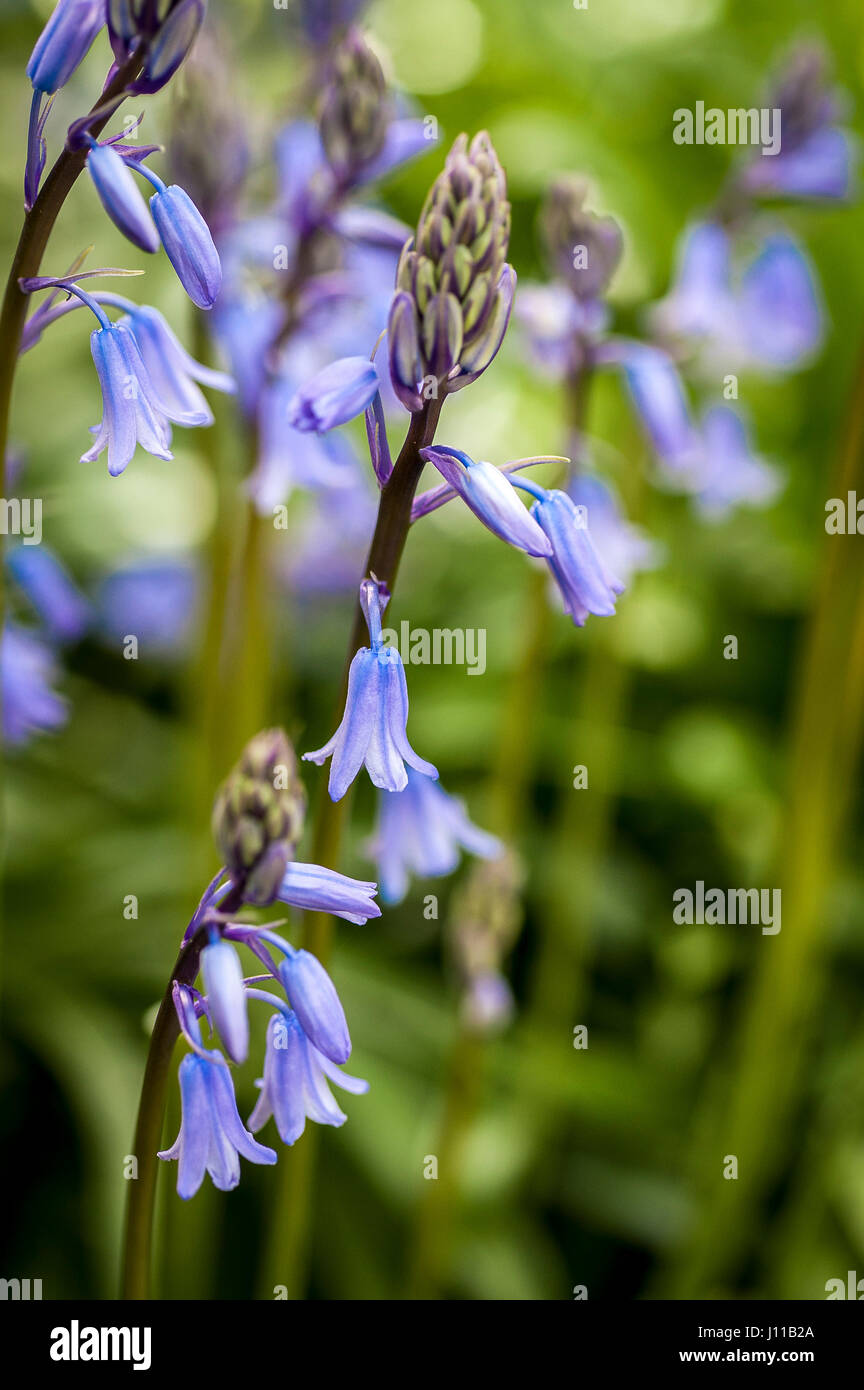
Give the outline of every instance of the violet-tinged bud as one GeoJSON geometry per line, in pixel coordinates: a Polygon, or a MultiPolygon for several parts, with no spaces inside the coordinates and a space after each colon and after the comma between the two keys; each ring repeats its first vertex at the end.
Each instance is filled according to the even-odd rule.
{"type": "Polygon", "coordinates": [[[294,856],[303,828],[305,813],[305,793],[297,771],[297,760],[291,744],[281,729],[260,732],[247,745],[240,760],[223,785],[215,801],[212,824],[213,834],[228,871],[241,889],[245,901],[257,905],[266,905],[276,899],[289,862],[294,856]]]}
{"type": "Polygon", "coordinates": [[[305,433],[312,432],[323,433],[354,418],[365,410],[378,392],[379,382],[376,366],[367,358],[357,356],[340,359],[330,364],[317,373],[293,394],[287,405],[287,422],[293,428],[305,433]]]}
{"type": "Polygon", "coordinates": [[[26,71],[34,90],[47,94],[53,93],[63,87],[86,55],[93,41],[105,22],[105,0],[59,0],[33,49],[26,71]]]}
{"type": "Polygon", "coordinates": [[[417,318],[414,302],[410,293],[402,291],[395,294],[390,309],[387,333],[390,377],[395,393],[404,406],[413,413],[422,409],[423,401],[417,387],[424,373],[420,359],[417,318]]]}
{"type": "Polygon", "coordinates": [[[201,966],[205,989],[214,1025],[231,1060],[241,1065],[248,1055],[249,1027],[243,971],[237,951],[230,942],[220,939],[209,943],[201,952],[201,966]]]}
{"type": "Polygon", "coordinates": [[[478,861],[471,868],[465,880],[453,896],[447,931],[449,948],[463,983],[463,1018],[472,1031],[483,1033],[494,1031],[508,1022],[513,1010],[512,996],[501,972],[502,966],[520,931],[524,913],[521,894],[524,873],[518,858],[509,850],[492,859],[478,861]]]}
{"type": "Polygon", "coordinates": [[[512,273],[505,264],[511,223],[504,174],[488,135],[483,131],[469,143],[466,135],[459,136],[447,157],[444,169],[431,188],[418,223],[416,237],[406,245],[400,259],[390,325],[391,374],[396,392],[411,411],[421,409],[420,384],[429,393],[428,377],[434,385],[434,394],[458,389],[486,368],[500,345],[512,301],[512,273]],[[415,367],[411,360],[416,336],[419,359],[415,367]]]}
{"type": "Polygon", "coordinates": [[[621,230],[612,217],[599,217],[584,208],[588,186],[576,177],[562,177],[553,182],[548,192],[541,216],[542,232],[553,271],[565,281],[578,299],[585,301],[596,300],[604,294],[621,259],[623,244],[621,230]]]}
{"type": "Polygon", "coordinates": [[[357,30],[351,30],[339,44],[332,57],[320,107],[319,126],[323,146],[329,164],[340,183],[348,183],[382,151],[391,115],[386,80],[378,59],[357,30]]]}
{"type": "Polygon", "coordinates": [[[309,1041],[332,1062],[342,1065],[351,1054],[351,1044],[345,1015],[335,987],[329,975],[314,955],[305,950],[290,950],[279,966],[279,976],[291,1004],[309,1041]]]}
{"type": "Polygon", "coordinates": [[[139,248],[151,254],[159,250],[159,235],[140,191],[130,170],[122,158],[111,145],[94,142],[87,157],[87,167],[101,202],[107,214],[122,233],[139,248]]]}
{"type": "Polygon", "coordinates": [[[209,310],[217,299],[222,284],[222,272],[220,259],[207,224],[190,197],[179,185],[172,185],[160,188],[150,199],[150,208],[164,248],[188,296],[199,308],[209,310]]]}
{"type": "Polygon", "coordinates": [[[533,556],[549,558],[553,547],[541,528],[520,500],[509,477],[488,461],[475,461],[462,451],[445,446],[437,445],[420,449],[421,457],[435,466],[450,486],[459,494],[482,523],[498,537],[533,556]]]}
{"type": "Polygon", "coordinates": [[[139,93],[153,93],[165,85],[186,57],[199,30],[206,12],[206,0],[135,0],[108,0],[107,11],[109,34],[116,62],[123,65],[135,50],[143,53],[142,73],[129,86],[128,91],[139,93]]]}

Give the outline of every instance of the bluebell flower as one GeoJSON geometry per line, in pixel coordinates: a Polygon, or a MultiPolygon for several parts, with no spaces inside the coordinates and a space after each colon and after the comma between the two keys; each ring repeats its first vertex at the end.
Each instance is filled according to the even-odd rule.
{"type": "Polygon", "coordinates": [[[328,501],[335,500],[342,489],[355,491],[359,460],[351,443],[339,434],[322,436],[295,428],[289,422],[289,406],[296,393],[294,382],[279,376],[267,382],[260,397],[258,413],[258,456],[256,466],[248,480],[248,489],[261,515],[272,514],[274,508],[288,499],[296,487],[322,490],[328,501]]]}
{"type": "MultiPolygon", "coordinates": [[[[348,595],[356,591],[356,576],[361,571],[368,551],[369,537],[374,527],[377,508],[374,495],[358,472],[353,475],[347,485],[314,495],[298,521],[282,560],[284,577],[291,593],[301,598],[330,594],[348,595]]],[[[338,433],[320,440],[315,436],[302,436],[306,441],[346,443],[338,433]]]]}
{"type": "Polygon", "coordinates": [[[105,0],[59,0],[37,41],[27,65],[27,75],[36,91],[45,94],[53,93],[63,87],[86,55],[96,36],[106,21],[105,0]]]}
{"type": "Polygon", "coordinates": [[[7,564],[14,579],[26,595],[45,625],[50,637],[57,642],[74,642],[80,638],[89,625],[91,618],[91,606],[81,593],[66,569],[52,551],[44,545],[33,546],[21,544],[10,549],[7,555],[7,564]]]}
{"type": "Polygon", "coordinates": [[[364,763],[374,786],[400,792],[407,784],[406,762],[422,773],[437,779],[437,769],[414,752],[407,739],[408,696],[404,668],[398,650],[383,643],[381,632],[381,601],[378,584],[366,579],[361,586],[361,602],[369,629],[371,646],[359,649],[351,662],[344,716],[335,734],[322,748],[306,753],[303,757],[320,765],[332,755],[328,790],[332,801],[341,800],[364,763]]]}
{"type": "Polygon", "coordinates": [[[0,642],[0,691],[2,695],[2,730],[4,744],[15,746],[25,744],[33,733],[53,731],[63,726],[67,718],[67,704],[50,686],[56,675],[56,661],[51,647],[31,631],[7,621],[0,642]]]}
{"type": "Polygon", "coordinates": [[[773,156],[758,152],[742,172],[740,183],[750,193],[776,195],[799,199],[843,199],[849,194],[852,177],[853,143],[849,133],[838,124],[839,102],[828,86],[826,57],[820,49],[806,44],[795,51],[781,73],[775,89],[767,98],[766,107],[780,110],[781,146],[773,156]]]}
{"type": "Polygon", "coordinates": [[[138,443],[150,454],[168,460],[173,457],[170,451],[171,432],[146,369],[135,337],[128,326],[122,323],[112,324],[105,318],[104,326],[91,333],[91,351],[102,391],[103,417],[93,445],[82,457],[82,462],[93,462],[107,447],[109,472],[113,477],[122,473],[132,458],[138,443]]]}
{"type": "Polygon", "coordinates": [[[316,957],[306,950],[297,950],[286,945],[285,956],[279,967],[279,976],[286,994],[306,1036],[316,1049],[336,1065],[346,1062],[351,1052],[351,1044],[343,1007],[331,978],[316,957]]]}
{"type": "Polygon", "coordinates": [[[189,1200],[198,1190],[207,1172],[215,1187],[221,1191],[233,1190],[240,1180],[240,1156],[254,1163],[271,1165],[278,1161],[275,1151],[258,1143],[244,1127],[238,1111],[231,1076],[227,1065],[219,1052],[199,1053],[186,1054],[180,1063],[179,1075],[182,1109],[181,1127],[177,1139],[171,1148],[158,1154],[163,1160],[178,1160],[177,1192],[182,1199],[189,1200]]]}
{"type": "Polygon", "coordinates": [[[707,411],[702,421],[703,454],[695,475],[693,486],[699,510],[712,519],[722,518],[738,505],[763,506],[774,500],[780,490],[781,482],[776,468],[754,455],[745,424],[736,410],[727,405],[717,405],[707,411]]]}
{"type": "Polygon", "coordinates": [[[185,649],[196,615],[200,590],[199,575],[193,563],[180,559],[145,559],[120,566],[103,579],[96,594],[96,602],[100,632],[116,647],[130,631],[137,636],[143,653],[162,657],[175,655],[185,649]]]}
{"type": "Polygon", "coordinates": [[[561,282],[549,284],[522,284],[517,294],[514,307],[517,320],[536,366],[551,379],[559,380],[580,367],[584,358],[580,340],[597,338],[608,322],[608,311],[605,306],[596,302],[582,302],[561,282]]]}
{"type": "Polygon", "coordinates": [[[406,896],[411,872],[422,877],[440,877],[450,874],[458,865],[461,849],[485,858],[495,858],[504,851],[501,841],[472,823],[461,800],[445,792],[439,783],[409,768],[407,786],[400,792],[381,791],[375,836],[367,849],[378,865],[381,898],[387,903],[398,903],[406,896]]]}
{"type": "Polygon", "coordinates": [[[221,262],[208,226],[189,195],[178,185],[167,186],[142,165],[142,171],[158,189],[150,199],[150,208],[163,246],[188,297],[201,309],[211,310],[219,294],[222,281],[221,262]]]}
{"type": "Polygon", "coordinates": [[[487,528],[504,541],[535,556],[548,557],[551,553],[551,544],[541,529],[520,501],[506,475],[489,462],[473,460],[464,452],[443,446],[435,445],[420,451],[422,457],[433,464],[487,528]]]}
{"type": "Polygon", "coordinates": [[[575,472],[565,489],[579,512],[585,516],[591,540],[603,564],[626,586],[636,572],[654,568],[659,562],[660,554],[658,546],[640,528],[627,521],[609,487],[596,476],[575,472]]]}
{"type": "Polygon", "coordinates": [[[654,308],[654,318],[659,330],[668,335],[700,338],[705,337],[726,340],[734,336],[737,313],[732,287],[731,244],[727,230],[717,222],[710,221],[690,225],[683,235],[679,249],[677,270],[670,293],[654,308]]]}
{"type": "Polygon", "coordinates": [[[258,1132],[272,1115],[281,1139],[288,1145],[293,1145],[304,1132],[306,1119],[322,1124],[341,1126],[347,1118],[336,1103],[327,1083],[331,1081],[350,1093],[361,1094],[368,1090],[368,1083],[344,1073],[309,1041],[293,1011],[273,1015],[268,1027],[263,1079],[259,1082],[260,1096],[248,1123],[252,1132],[258,1132]]]}
{"type": "Polygon", "coordinates": [[[247,1059],[249,1040],[249,1027],[243,971],[239,955],[230,942],[220,939],[217,934],[201,951],[201,967],[210,1015],[229,1056],[236,1064],[241,1064],[247,1059]]]}
{"type": "Polygon", "coordinates": [[[319,865],[295,862],[289,862],[277,895],[279,902],[304,910],[329,913],[359,925],[382,914],[374,898],[378,886],[375,882],[358,880],[319,865]]]}
{"type": "Polygon", "coordinates": [[[659,348],[635,342],[625,344],[621,350],[621,359],[630,395],[652,447],[662,463],[675,472],[683,472],[692,467],[698,453],[699,443],[680,376],[671,358],[659,348]]]}
{"type": "Polygon", "coordinates": [[[577,507],[567,493],[557,490],[547,490],[525,480],[514,478],[514,485],[530,492],[535,498],[531,513],[549,540],[551,549],[548,564],[563,596],[565,609],[577,626],[583,626],[589,614],[608,616],[615,614],[615,597],[623,591],[624,585],[606,566],[594,546],[588,528],[588,519],[584,510],[577,507]]]}
{"type": "Polygon", "coordinates": [[[379,390],[379,380],[376,365],[367,358],[352,356],[333,362],[304,383],[291,398],[287,408],[288,423],[298,431],[323,433],[354,418],[365,410],[379,390]]]}
{"type": "Polygon", "coordinates": [[[130,241],[145,252],[154,253],[159,250],[159,235],[129,166],[110,143],[101,144],[91,138],[91,146],[86,165],[104,209],[111,220],[130,241]]]}
{"type": "Polygon", "coordinates": [[[743,275],[739,296],[742,345],[751,358],[761,365],[781,370],[795,369],[805,364],[820,346],[823,334],[823,314],[812,268],[803,250],[786,233],[778,233],[765,239],[759,252],[743,275]]]}
{"type": "MultiPolygon", "coordinates": [[[[132,305],[127,301],[123,301],[129,312],[120,322],[128,326],[133,333],[162,411],[176,423],[187,426],[208,426],[213,423],[213,414],[196,382],[229,394],[236,392],[236,385],[228,374],[209,368],[198,362],[184,349],[162,314],[153,307],[132,305]]],[[[110,302],[110,296],[102,296],[102,302],[110,302]]]]}

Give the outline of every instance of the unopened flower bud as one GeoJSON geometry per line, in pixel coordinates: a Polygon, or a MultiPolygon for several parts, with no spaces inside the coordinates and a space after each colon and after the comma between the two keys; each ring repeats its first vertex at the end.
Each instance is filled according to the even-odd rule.
{"type": "Polygon", "coordinates": [[[621,230],[612,217],[599,217],[583,208],[588,186],[578,178],[566,177],[554,181],[548,193],[542,215],[542,229],[553,271],[565,280],[577,298],[584,301],[597,300],[605,292],[621,258],[623,247],[621,230]]]}
{"type": "Polygon", "coordinates": [[[215,840],[228,870],[241,888],[245,901],[257,905],[265,905],[275,900],[289,861],[293,858],[303,829],[305,810],[305,793],[298,775],[296,755],[283,730],[275,729],[261,732],[250,741],[237,765],[226,780],[216,798],[212,826],[215,840]]]}
{"type": "Polygon", "coordinates": [[[511,217],[504,174],[488,135],[484,131],[469,144],[467,136],[461,134],[450,151],[444,169],[431,188],[419,220],[415,238],[405,246],[400,262],[389,324],[391,377],[397,394],[410,410],[420,410],[424,399],[418,384],[430,377],[447,391],[458,390],[485,370],[499,349],[507,325],[516,277],[506,262],[511,217]]]}
{"type": "Polygon", "coordinates": [[[386,82],[380,63],[359,32],[353,29],[338,46],[332,59],[328,81],[324,89],[319,120],[321,138],[328,162],[339,180],[348,182],[379,154],[383,146],[391,114],[386,82]]]}

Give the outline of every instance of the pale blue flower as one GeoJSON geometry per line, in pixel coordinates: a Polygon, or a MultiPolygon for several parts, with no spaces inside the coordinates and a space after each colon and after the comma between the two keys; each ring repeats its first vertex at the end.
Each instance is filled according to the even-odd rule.
{"type": "Polygon", "coordinates": [[[182,1112],[181,1125],[177,1139],[171,1148],[158,1154],[163,1160],[178,1160],[177,1192],[182,1199],[189,1200],[198,1190],[207,1172],[215,1187],[224,1192],[238,1186],[240,1175],[240,1157],[259,1164],[273,1165],[278,1160],[275,1151],[258,1143],[244,1126],[238,1112],[230,1070],[219,1052],[195,1053],[186,1054],[180,1063],[179,1072],[182,1112]]]}
{"type": "Polygon", "coordinates": [[[520,501],[509,478],[492,464],[485,461],[475,461],[462,451],[438,445],[420,449],[421,457],[433,464],[487,528],[504,541],[535,556],[548,557],[551,553],[550,543],[536,522],[520,501]]]}
{"type": "Polygon", "coordinates": [[[328,1080],[356,1095],[368,1091],[368,1083],[344,1073],[309,1041],[295,1013],[289,1010],[273,1015],[268,1026],[263,1080],[259,1082],[260,1096],[249,1120],[250,1129],[257,1133],[273,1115],[281,1140],[291,1146],[304,1133],[306,1118],[323,1125],[342,1126],[347,1117],[336,1103],[328,1085],[328,1080]]]}
{"type": "Polygon", "coordinates": [[[445,792],[440,785],[428,777],[409,768],[407,786],[400,792],[381,791],[375,836],[367,850],[377,863],[382,901],[398,904],[407,894],[411,872],[420,877],[440,877],[450,874],[458,865],[461,849],[484,858],[495,858],[504,852],[501,841],[472,823],[461,800],[445,792]]]}
{"type": "Polygon", "coordinates": [[[437,778],[437,769],[414,752],[407,739],[408,695],[404,669],[398,649],[383,644],[381,634],[381,603],[378,584],[368,579],[361,586],[361,601],[370,633],[371,645],[358,650],[350,666],[345,711],[341,724],[331,739],[323,747],[302,756],[320,765],[332,755],[328,790],[332,801],[341,800],[364,763],[374,785],[392,791],[401,791],[407,783],[406,763],[429,776],[437,778]]]}

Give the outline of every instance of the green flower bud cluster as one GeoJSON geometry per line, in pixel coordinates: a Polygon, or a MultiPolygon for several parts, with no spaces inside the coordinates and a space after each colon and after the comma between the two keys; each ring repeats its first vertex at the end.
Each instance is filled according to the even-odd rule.
{"type": "Polygon", "coordinates": [[[392,113],[384,74],[379,61],[359,32],[353,29],[339,45],[333,56],[320,108],[319,128],[327,160],[339,180],[348,182],[381,152],[392,113]]]}
{"type": "Polygon", "coordinates": [[[489,136],[483,131],[469,143],[467,135],[460,135],[447,156],[445,166],[429,192],[419,220],[416,237],[405,246],[399,264],[391,323],[391,375],[402,399],[414,410],[420,407],[406,400],[422,381],[446,382],[446,390],[459,389],[486,369],[499,348],[508,320],[516,278],[506,262],[511,220],[505,176],[489,136]]]}
{"type": "Polygon", "coordinates": [[[261,731],[247,745],[239,761],[222,786],[215,801],[212,822],[214,838],[227,868],[249,903],[262,906],[274,901],[288,864],[293,857],[303,831],[306,805],[305,791],[299,777],[297,759],[290,742],[281,729],[261,731]]]}

